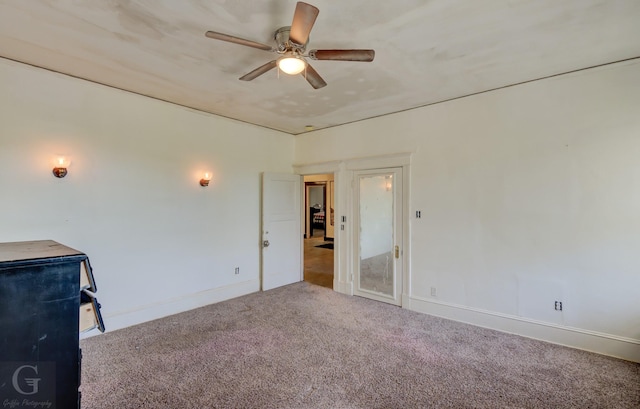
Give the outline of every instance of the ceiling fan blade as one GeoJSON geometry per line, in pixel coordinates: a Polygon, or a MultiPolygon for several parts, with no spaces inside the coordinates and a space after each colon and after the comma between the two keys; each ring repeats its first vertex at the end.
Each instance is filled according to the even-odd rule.
{"type": "Polygon", "coordinates": [[[319,9],[309,4],[302,2],[298,2],[295,9],[294,16],[290,31],[289,37],[290,41],[298,45],[302,46],[306,45],[311,30],[319,13],[319,9]]]}
{"type": "Polygon", "coordinates": [[[375,56],[375,50],[354,49],[356,50],[312,50],[308,52],[309,57],[315,60],[327,60],[350,61],[372,62],[375,56]]]}
{"type": "Polygon", "coordinates": [[[225,41],[255,48],[267,51],[273,51],[272,47],[268,45],[256,42],[225,34],[212,31],[208,31],[204,34],[209,38],[225,41]]]}
{"type": "Polygon", "coordinates": [[[314,89],[318,89],[323,87],[327,85],[327,84],[323,79],[311,65],[307,63],[306,69],[301,73],[311,85],[314,89]]]}
{"type": "Polygon", "coordinates": [[[245,81],[250,81],[265,73],[274,68],[277,66],[277,60],[273,60],[261,66],[246,74],[240,78],[238,79],[245,81]]]}

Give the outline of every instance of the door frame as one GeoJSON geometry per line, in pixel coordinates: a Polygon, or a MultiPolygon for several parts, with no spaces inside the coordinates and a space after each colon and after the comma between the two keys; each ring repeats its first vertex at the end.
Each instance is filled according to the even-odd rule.
{"type": "Polygon", "coordinates": [[[411,270],[410,211],[410,176],[411,152],[403,152],[401,153],[307,164],[294,165],[294,172],[301,175],[307,175],[333,173],[334,177],[335,230],[334,237],[334,291],[353,296],[354,285],[353,276],[353,259],[354,255],[352,233],[354,228],[353,221],[353,199],[352,195],[353,175],[354,171],[371,169],[401,167],[403,175],[402,189],[403,199],[403,242],[404,248],[401,253],[403,268],[401,306],[409,305],[409,297],[411,293],[411,270]]]}

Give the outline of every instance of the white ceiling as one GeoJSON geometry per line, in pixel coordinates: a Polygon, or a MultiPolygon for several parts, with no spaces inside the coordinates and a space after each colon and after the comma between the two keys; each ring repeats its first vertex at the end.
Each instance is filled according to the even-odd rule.
{"type": "Polygon", "coordinates": [[[300,76],[290,77],[273,70],[248,83],[237,78],[275,58],[270,52],[206,38],[204,32],[212,30],[271,45],[275,29],[291,24],[296,1],[288,0],[5,0],[0,2],[0,56],[184,106],[294,134],[304,133],[306,124],[320,129],[414,108],[506,86],[640,56],[640,0],[333,0],[308,0],[321,10],[310,35],[309,49],[372,48],[377,52],[374,62],[309,61],[329,85],[316,91],[300,76]]]}

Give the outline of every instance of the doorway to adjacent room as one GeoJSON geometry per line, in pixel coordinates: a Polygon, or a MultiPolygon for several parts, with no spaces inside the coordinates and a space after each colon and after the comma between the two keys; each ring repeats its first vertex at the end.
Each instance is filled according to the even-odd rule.
{"type": "Polygon", "coordinates": [[[333,245],[334,235],[334,179],[333,174],[322,174],[320,175],[308,175],[304,177],[305,193],[305,202],[303,207],[305,214],[305,230],[303,247],[304,255],[304,281],[314,284],[333,289],[334,273],[334,249],[333,245]]]}

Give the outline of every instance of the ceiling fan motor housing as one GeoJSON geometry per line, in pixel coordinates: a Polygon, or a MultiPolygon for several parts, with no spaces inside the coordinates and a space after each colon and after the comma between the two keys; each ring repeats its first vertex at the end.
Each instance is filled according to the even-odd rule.
{"type": "Polygon", "coordinates": [[[308,40],[304,45],[300,45],[293,42],[289,38],[291,26],[285,26],[280,28],[276,31],[274,35],[274,39],[277,45],[276,50],[279,53],[284,53],[288,51],[296,51],[300,54],[304,53],[308,40]]]}

